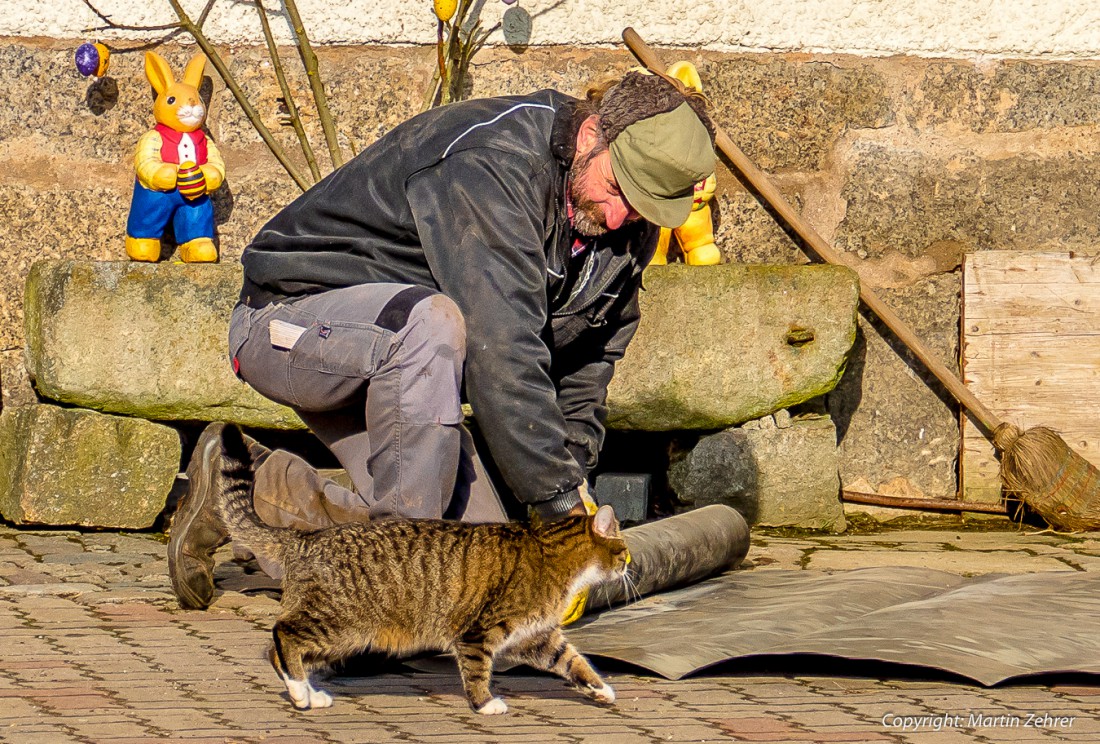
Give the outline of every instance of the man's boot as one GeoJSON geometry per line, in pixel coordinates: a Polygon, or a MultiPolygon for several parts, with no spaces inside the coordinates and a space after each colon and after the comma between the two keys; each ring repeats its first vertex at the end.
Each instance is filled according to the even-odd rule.
{"type": "Polygon", "coordinates": [[[228,534],[217,515],[214,502],[219,471],[222,465],[221,442],[223,423],[217,422],[209,424],[199,438],[187,469],[188,486],[178,505],[172,520],[167,554],[169,575],[172,587],[182,607],[186,609],[206,609],[212,600],[214,591],[213,571],[215,550],[230,540],[228,534]]]}

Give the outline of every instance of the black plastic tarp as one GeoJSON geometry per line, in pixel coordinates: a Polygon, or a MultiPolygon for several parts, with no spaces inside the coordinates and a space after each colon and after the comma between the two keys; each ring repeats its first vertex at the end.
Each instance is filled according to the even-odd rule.
{"type": "Polygon", "coordinates": [[[566,629],[568,636],[583,653],[628,662],[671,679],[679,679],[735,658],[822,655],[852,660],[871,660],[947,671],[989,686],[1017,677],[1049,673],[1100,673],[1100,575],[1074,571],[966,577],[930,569],[903,567],[879,567],[832,573],[777,570],[733,571],[690,587],[651,596],[626,606],[615,607],[566,629]]]}

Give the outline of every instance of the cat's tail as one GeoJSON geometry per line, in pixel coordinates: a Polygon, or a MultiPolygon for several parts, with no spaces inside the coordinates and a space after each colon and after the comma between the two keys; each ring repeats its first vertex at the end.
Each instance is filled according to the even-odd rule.
{"type": "Polygon", "coordinates": [[[218,475],[220,481],[216,503],[217,512],[234,541],[247,546],[252,552],[281,562],[292,530],[269,526],[260,519],[254,508],[252,491],[253,479],[253,458],[241,429],[236,424],[227,424],[223,427],[221,439],[221,465],[218,475]]]}

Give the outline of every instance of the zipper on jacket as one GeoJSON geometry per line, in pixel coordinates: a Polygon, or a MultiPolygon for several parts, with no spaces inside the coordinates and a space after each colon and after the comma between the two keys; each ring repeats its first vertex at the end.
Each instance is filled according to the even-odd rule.
{"type": "Polygon", "coordinates": [[[633,258],[628,251],[624,256],[616,262],[614,255],[605,269],[601,272],[603,281],[590,287],[587,292],[583,291],[579,293],[579,297],[589,294],[585,301],[575,307],[571,307],[569,302],[558,310],[551,313],[551,317],[565,317],[581,313],[595,305],[606,293],[611,284],[622,275],[623,271],[633,263],[633,258]]]}

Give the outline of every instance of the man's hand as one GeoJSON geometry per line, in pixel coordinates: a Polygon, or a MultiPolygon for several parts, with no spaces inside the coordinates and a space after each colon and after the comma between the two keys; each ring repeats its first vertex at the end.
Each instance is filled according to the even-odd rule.
{"type": "MultiPolygon", "coordinates": [[[[588,596],[588,589],[584,588],[573,597],[562,618],[562,625],[568,625],[574,622],[583,615],[588,596]]],[[[598,508],[593,498],[589,493],[586,481],[582,481],[578,489],[582,502],[572,509],[567,516],[581,516],[595,514],[598,508]]]]}
{"type": "Polygon", "coordinates": [[[588,490],[587,483],[582,481],[576,490],[576,497],[572,492],[568,492],[554,501],[537,504],[532,508],[543,522],[555,521],[574,516],[581,516],[594,514],[598,507],[588,490]],[[559,510],[568,506],[568,502],[561,503],[567,496],[570,502],[578,496],[580,500],[565,512],[559,510]]]}

